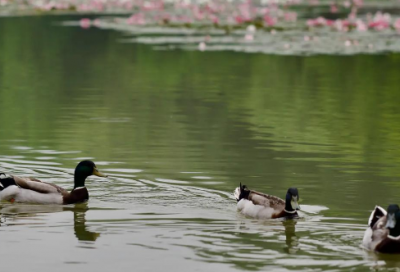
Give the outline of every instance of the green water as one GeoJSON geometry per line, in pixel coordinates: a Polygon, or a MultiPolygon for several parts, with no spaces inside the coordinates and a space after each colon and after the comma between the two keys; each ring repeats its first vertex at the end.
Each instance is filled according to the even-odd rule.
{"type": "Polygon", "coordinates": [[[72,189],[72,170],[81,159],[93,159],[101,171],[110,175],[109,179],[90,178],[87,183],[92,199],[86,204],[62,207],[1,203],[0,249],[2,269],[57,271],[108,271],[116,270],[159,271],[185,270],[190,271],[235,271],[239,270],[270,271],[344,271],[397,270],[400,266],[396,257],[380,256],[365,252],[360,245],[369,214],[376,204],[386,207],[390,203],[399,203],[400,185],[400,55],[361,55],[349,57],[324,56],[298,57],[222,52],[161,51],[149,46],[123,43],[124,34],[110,31],[61,26],[61,22],[78,18],[76,16],[0,18],[0,171],[39,178],[72,189]],[[257,190],[282,197],[290,186],[298,186],[304,211],[299,221],[254,220],[238,214],[232,192],[240,181],[257,190]]]}

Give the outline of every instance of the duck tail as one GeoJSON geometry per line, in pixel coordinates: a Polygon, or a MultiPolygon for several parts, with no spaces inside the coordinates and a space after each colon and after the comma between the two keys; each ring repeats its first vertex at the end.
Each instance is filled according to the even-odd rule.
{"type": "Polygon", "coordinates": [[[246,185],[242,185],[240,182],[240,186],[235,189],[234,192],[234,196],[238,202],[243,198],[248,199],[249,194],[250,192],[247,187],[246,185]]]}
{"type": "Polygon", "coordinates": [[[0,173],[0,191],[1,191],[6,188],[13,185],[17,185],[13,177],[9,177],[4,174],[5,173],[0,173]]]}

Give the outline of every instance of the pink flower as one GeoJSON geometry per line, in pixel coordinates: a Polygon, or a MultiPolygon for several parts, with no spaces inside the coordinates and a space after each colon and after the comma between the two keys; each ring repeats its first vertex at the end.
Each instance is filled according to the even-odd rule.
{"type": "Polygon", "coordinates": [[[351,20],[355,20],[357,15],[358,10],[357,7],[353,6],[349,15],[348,16],[349,19],[351,20]]]}
{"type": "Polygon", "coordinates": [[[368,23],[368,27],[380,31],[386,29],[390,27],[391,18],[390,14],[385,13],[385,14],[380,13],[382,12],[377,12],[372,20],[368,23]]]}
{"type": "Polygon", "coordinates": [[[343,20],[342,20],[339,19],[335,21],[333,27],[334,25],[334,28],[338,31],[346,32],[348,29],[343,21],[343,20]]]}
{"type": "Polygon", "coordinates": [[[338,6],[337,8],[336,4],[332,4],[330,7],[330,12],[333,13],[337,13],[338,11],[338,6]]]}
{"type": "Polygon", "coordinates": [[[193,10],[193,14],[195,19],[199,21],[203,20],[205,18],[205,14],[199,9],[201,8],[195,7],[193,10]]]}
{"type": "Polygon", "coordinates": [[[145,11],[162,10],[164,9],[164,5],[163,1],[149,2],[147,1],[142,4],[141,9],[145,11]]]}
{"type": "Polygon", "coordinates": [[[134,14],[127,19],[127,23],[131,25],[144,25],[146,22],[143,14],[141,13],[136,13],[138,14],[134,14]]]}
{"type": "Polygon", "coordinates": [[[249,4],[245,3],[240,5],[239,4],[238,8],[240,15],[239,15],[243,20],[247,22],[251,20],[252,16],[251,7],[249,4]]]}
{"type": "Polygon", "coordinates": [[[322,17],[319,17],[315,19],[311,19],[307,20],[307,26],[311,27],[326,26],[332,26],[334,23],[334,21],[326,19],[322,17]]]}
{"type": "Polygon", "coordinates": [[[284,14],[284,17],[285,21],[292,22],[296,22],[297,20],[297,13],[293,12],[288,12],[284,14]]]}
{"type": "Polygon", "coordinates": [[[270,15],[265,15],[264,17],[264,21],[267,27],[268,26],[270,27],[275,25],[276,23],[276,19],[269,16],[270,15]]]}
{"type": "Polygon", "coordinates": [[[124,3],[124,9],[129,10],[131,10],[133,7],[133,3],[131,2],[128,2],[124,3]]]}
{"type": "Polygon", "coordinates": [[[246,19],[238,15],[239,16],[235,16],[235,20],[237,24],[241,24],[247,21],[246,20],[246,19]]]}
{"type": "Polygon", "coordinates": [[[363,0],[353,0],[353,2],[354,6],[358,7],[362,7],[364,5],[363,0]]]}
{"type": "Polygon", "coordinates": [[[390,26],[388,22],[380,20],[381,21],[374,21],[369,23],[368,26],[370,28],[374,28],[374,29],[379,31],[382,30],[386,29],[390,26]]]}
{"type": "Polygon", "coordinates": [[[80,21],[80,26],[85,29],[86,29],[90,28],[91,24],[91,20],[87,18],[82,18],[80,21]]]}
{"type": "Polygon", "coordinates": [[[356,22],[356,29],[361,32],[367,31],[368,29],[367,25],[361,20],[359,18],[356,22]]]}
{"type": "Polygon", "coordinates": [[[93,1],[88,5],[91,5],[91,10],[99,11],[103,11],[105,9],[104,5],[101,1],[95,0],[93,1]]]}
{"type": "Polygon", "coordinates": [[[254,40],[254,36],[251,34],[246,34],[244,38],[246,40],[244,41],[250,42],[254,40]]]}
{"type": "Polygon", "coordinates": [[[214,24],[218,24],[219,23],[219,19],[216,15],[212,14],[210,15],[209,16],[209,20],[214,24]]]}
{"type": "Polygon", "coordinates": [[[97,27],[99,27],[101,23],[99,19],[95,19],[94,21],[93,19],[93,25],[97,27]]]}
{"type": "Polygon", "coordinates": [[[42,6],[42,10],[49,11],[53,9],[54,7],[52,3],[48,3],[42,6]]]}

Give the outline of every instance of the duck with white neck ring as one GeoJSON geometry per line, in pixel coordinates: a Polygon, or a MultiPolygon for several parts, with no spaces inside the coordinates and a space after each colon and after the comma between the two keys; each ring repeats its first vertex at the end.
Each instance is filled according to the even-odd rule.
{"type": "Polygon", "coordinates": [[[375,207],[370,216],[368,223],[368,227],[364,234],[363,243],[364,248],[377,252],[381,253],[400,254],[400,207],[396,204],[392,204],[388,206],[387,211],[385,211],[382,207],[378,206],[375,207]]]}
{"type": "Polygon", "coordinates": [[[6,176],[0,179],[0,200],[12,202],[46,204],[71,204],[84,202],[89,199],[89,193],[85,185],[85,181],[88,176],[95,175],[101,177],[108,177],[100,172],[99,172],[94,162],[88,160],[80,162],[75,169],[74,176],[74,187],[70,192],[54,184],[43,182],[35,178],[12,176],[7,176],[3,173],[0,174],[6,176]]]}
{"type": "Polygon", "coordinates": [[[299,194],[297,188],[289,188],[287,192],[285,200],[278,197],[262,193],[248,189],[246,185],[239,184],[241,185],[235,189],[234,194],[237,201],[237,207],[240,212],[245,215],[251,217],[263,219],[274,218],[295,218],[299,217],[298,213],[297,211],[301,209],[298,203],[299,199],[299,194]]]}

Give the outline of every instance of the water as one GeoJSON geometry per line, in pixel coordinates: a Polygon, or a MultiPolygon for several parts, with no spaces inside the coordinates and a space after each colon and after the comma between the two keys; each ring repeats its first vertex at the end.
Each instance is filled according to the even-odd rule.
{"type": "Polygon", "coordinates": [[[17,17],[0,19],[0,171],[35,177],[71,189],[74,166],[82,159],[93,159],[101,171],[110,175],[108,179],[90,177],[87,182],[91,198],[87,204],[64,206],[29,205],[1,203],[0,248],[3,269],[55,271],[88,270],[109,271],[113,269],[147,271],[170,270],[207,271],[267,270],[272,271],[338,271],[399,270],[398,256],[384,256],[365,252],[360,245],[370,212],[376,204],[384,206],[397,202],[400,191],[399,148],[400,56],[395,54],[379,55],[291,57],[225,52],[158,51],[149,46],[122,43],[123,36],[119,32],[60,26],[61,22],[76,19],[69,16],[52,17],[17,17]],[[289,186],[299,187],[303,218],[296,221],[256,220],[238,214],[232,193],[239,181],[257,190],[283,197],[289,186]]]}

